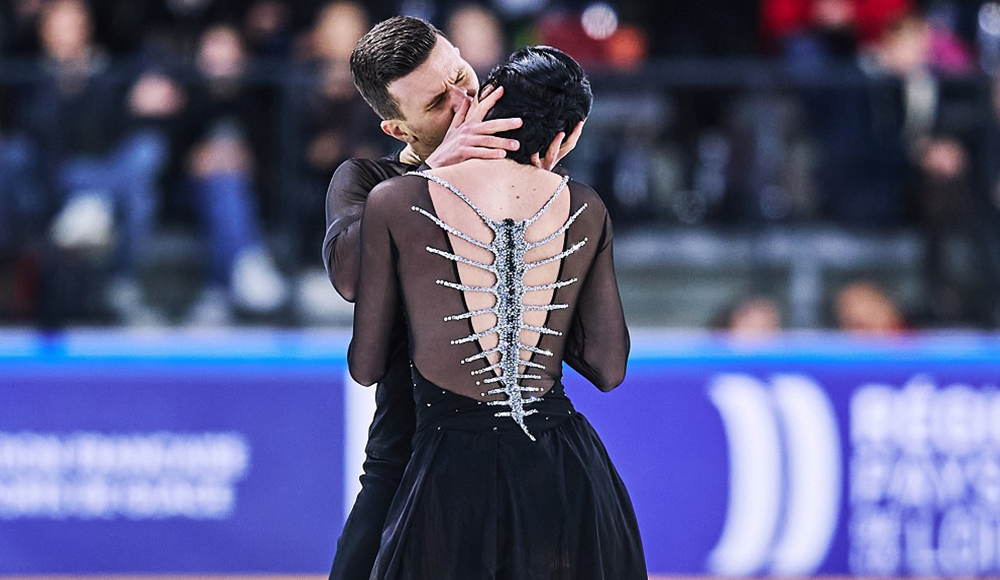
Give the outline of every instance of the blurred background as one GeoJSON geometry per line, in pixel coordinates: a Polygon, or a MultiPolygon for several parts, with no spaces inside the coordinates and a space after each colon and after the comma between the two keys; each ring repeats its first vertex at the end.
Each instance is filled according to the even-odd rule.
{"type": "Polygon", "coordinates": [[[482,76],[515,47],[541,42],[562,48],[584,63],[595,84],[595,108],[580,147],[564,163],[576,179],[592,184],[606,199],[616,224],[618,266],[627,315],[633,325],[770,331],[782,328],[836,328],[887,333],[926,328],[995,328],[1000,322],[1000,86],[1000,3],[963,0],[707,0],[700,2],[497,0],[472,4],[445,1],[120,0],[6,0],[0,10],[0,323],[10,326],[224,327],[230,325],[321,326],[350,324],[350,311],[325,280],[320,257],[326,185],[338,163],[352,156],[381,157],[397,148],[352,86],[347,61],[355,40],[377,21],[399,12],[425,17],[444,30],[482,76]]]}
{"type": "Polygon", "coordinates": [[[617,272],[633,339],[628,380],[608,396],[568,373],[568,393],[599,430],[634,499],[652,577],[1000,577],[1000,225],[1000,2],[976,0],[487,0],[471,3],[442,0],[0,0],[0,577],[175,575],[324,577],[355,493],[374,396],[347,376],[344,360],[352,313],[327,280],[320,257],[326,188],[335,167],[351,156],[381,157],[398,149],[352,85],[347,59],[357,39],[376,22],[398,13],[424,17],[442,29],[481,76],[519,45],[552,44],[578,58],[592,78],[596,103],[579,145],[563,165],[602,195],[614,218],[617,272]]]}

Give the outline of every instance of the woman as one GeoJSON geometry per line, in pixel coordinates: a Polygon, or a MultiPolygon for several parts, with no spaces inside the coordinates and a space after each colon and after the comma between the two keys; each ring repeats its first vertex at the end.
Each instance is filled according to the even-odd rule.
{"type": "Polygon", "coordinates": [[[505,94],[486,118],[522,117],[523,127],[497,137],[517,139],[522,146],[505,159],[469,160],[450,167],[394,178],[372,190],[362,221],[362,262],[349,362],[352,375],[360,384],[373,384],[387,371],[393,333],[404,331],[400,302],[410,340],[417,423],[413,454],[386,523],[372,579],[497,580],[646,580],[646,570],[637,526],[629,497],[594,430],[566,397],[560,379],[563,360],[605,392],[623,381],[629,343],[613,268],[611,224],[605,207],[593,189],[543,169],[553,165],[565,134],[574,141],[593,101],[589,84],[578,63],[554,48],[535,47],[520,50],[488,76],[479,95],[502,86],[505,94]]]}

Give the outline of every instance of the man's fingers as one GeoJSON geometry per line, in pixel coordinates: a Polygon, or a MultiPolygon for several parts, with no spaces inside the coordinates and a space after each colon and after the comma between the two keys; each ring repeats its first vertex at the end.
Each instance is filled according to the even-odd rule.
{"type": "Polygon", "coordinates": [[[504,88],[500,86],[488,93],[477,103],[475,108],[469,116],[469,120],[478,122],[482,120],[503,94],[504,88]]]}
{"type": "Polygon", "coordinates": [[[465,121],[472,101],[468,99],[464,99],[458,111],[457,110],[451,124],[451,128],[456,128],[462,125],[465,121]]]}
{"type": "Polygon", "coordinates": [[[564,142],[565,138],[565,132],[559,132],[555,137],[548,148],[546,157],[557,158],[560,150],[564,142]]]}
{"type": "Polygon", "coordinates": [[[471,147],[466,150],[468,154],[467,159],[477,158],[480,159],[498,159],[506,157],[506,151],[502,149],[479,147],[471,147]]]}
{"type": "Polygon", "coordinates": [[[564,139],[563,147],[574,147],[577,141],[581,135],[584,124],[584,121],[580,121],[575,127],[571,134],[568,137],[564,139]]]}
{"type": "Polygon", "coordinates": [[[514,129],[521,127],[523,122],[521,118],[515,117],[514,118],[496,119],[485,121],[476,126],[475,131],[478,134],[490,135],[514,129]]]}
{"type": "Polygon", "coordinates": [[[516,140],[488,135],[480,135],[468,138],[468,145],[475,147],[502,149],[513,151],[519,150],[520,143],[516,140]]]}

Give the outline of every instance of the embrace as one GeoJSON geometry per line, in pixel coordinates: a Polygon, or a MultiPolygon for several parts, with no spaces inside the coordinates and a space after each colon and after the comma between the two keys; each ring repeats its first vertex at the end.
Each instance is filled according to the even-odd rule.
{"type": "Polygon", "coordinates": [[[370,430],[362,488],[338,544],[330,579],[425,580],[646,580],[640,533],[628,494],[596,432],[569,400],[561,383],[563,361],[605,392],[623,382],[630,343],[613,268],[611,222],[603,202],[593,189],[552,170],[578,141],[593,98],[582,68],[569,56],[548,46],[519,49],[482,82],[438,29],[416,18],[396,17],[378,24],[358,42],[350,63],[356,86],[382,119],[382,130],[407,144],[396,156],[378,160],[350,160],[338,169],[328,191],[325,261],[335,288],[357,304],[348,359],[351,375],[362,385],[376,384],[377,411],[370,430]]]}

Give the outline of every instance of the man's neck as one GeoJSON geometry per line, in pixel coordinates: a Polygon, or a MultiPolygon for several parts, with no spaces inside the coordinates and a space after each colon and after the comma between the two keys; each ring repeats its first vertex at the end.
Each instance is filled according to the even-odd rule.
{"type": "Polygon", "coordinates": [[[413,148],[412,144],[407,144],[405,148],[400,153],[399,158],[400,162],[407,165],[418,166],[422,164],[425,157],[423,157],[417,152],[413,148]]]}

